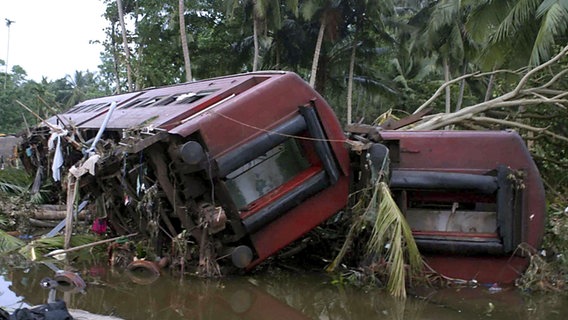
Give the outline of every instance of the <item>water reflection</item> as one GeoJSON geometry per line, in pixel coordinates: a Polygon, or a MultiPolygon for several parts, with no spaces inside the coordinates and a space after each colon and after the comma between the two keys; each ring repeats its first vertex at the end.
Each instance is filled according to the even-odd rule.
{"type": "MultiPolygon", "coordinates": [[[[191,278],[180,279],[164,273],[154,281],[139,281],[142,275],[129,276],[125,271],[110,269],[103,265],[92,264],[83,266],[77,270],[87,283],[86,293],[58,292],[58,298],[66,300],[69,308],[86,310],[94,313],[117,316],[126,319],[283,319],[292,320],[315,319],[472,319],[564,319],[564,315],[568,310],[568,298],[559,295],[528,296],[511,289],[494,293],[487,288],[434,290],[430,289],[415,290],[415,296],[403,302],[392,298],[377,289],[365,289],[333,285],[325,275],[273,272],[223,279],[216,281],[191,278]]],[[[46,277],[53,276],[53,271],[44,265],[34,264],[21,268],[5,267],[1,269],[6,280],[0,296],[0,305],[12,308],[35,305],[47,302],[48,290],[40,289],[39,282],[46,277]]]]}

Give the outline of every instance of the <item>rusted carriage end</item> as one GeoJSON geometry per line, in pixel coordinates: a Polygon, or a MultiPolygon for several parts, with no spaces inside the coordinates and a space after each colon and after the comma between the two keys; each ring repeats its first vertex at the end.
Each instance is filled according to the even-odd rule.
{"type": "Polygon", "coordinates": [[[348,128],[351,136],[363,137],[370,143],[369,152],[375,163],[381,164],[383,156],[387,156],[390,164],[389,179],[390,188],[413,233],[414,238],[429,267],[444,276],[455,279],[474,280],[485,283],[512,283],[523,273],[529,262],[526,253],[518,247],[539,248],[544,233],[545,201],[543,184],[537,168],[524,142],[517,132],[509,131],[396,131],[361,125],[355,125],[348,128]]]}

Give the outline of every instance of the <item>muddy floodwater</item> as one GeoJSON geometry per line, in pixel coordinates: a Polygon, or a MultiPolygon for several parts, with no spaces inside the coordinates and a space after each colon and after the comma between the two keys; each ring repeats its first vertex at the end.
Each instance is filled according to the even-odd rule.
{"type": "MultiPolygon", "coordinates": [[[[512,288],[491,288],[483,285],[476,288],[414,289],[410,298],[403,302],[390,297],[382,290],[374,288],[360,288],[348,285],[342,285],[340,280],[334,280],[323,273],[301,274],[288,271],[264,272],[215,280],[205,280],[186,276],[183,280],[165,272],[157,278],[144,274],[133,274],[120,270],[111,270],[103,264],[87,264],[76,269],[88,285],[82,293],[67,289],[56,291],[57,298],[65,300],[69,308],[128,319],[284,319],[289,320],[312,319],[484,319],[565,319],[568,314],[568,297],[556,294],[543,295],[522,293],[512,288]]],[[[49,290],[40,287],[40,281],[46,277],[54,277],[54,270],[43,264],[31,264],[17,267],[11,266],[11,261],[4,261],[0,267],[0,305],[9,310],[41,304],[47,301],[49,290]]]]}

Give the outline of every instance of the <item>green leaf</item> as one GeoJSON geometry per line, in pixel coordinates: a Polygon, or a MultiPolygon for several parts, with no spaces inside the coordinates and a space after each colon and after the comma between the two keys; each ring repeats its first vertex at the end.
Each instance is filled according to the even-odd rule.
{"type": "Polygon", "coordinates": [[[406,294],[405,283],[407,275],[405,265],[409,265],[411,274],[415,274],[421,270],[423,266],[422,258],[412,235],[412,232],[404,216],[396,204],[386,183],[380,182],[375,187],[375,191],[370,203],[369,209],[377,211],[367,213],[372,214],[376,213],[376,219],[373,225],[373,230],[368,245],[368,249],[369,253],[376,256],[381,255],[386,251],[386,258],[389,277],[387,288],[392,295],[399,298],[405,298],[406,294]],[[379,201],[378,208],[374,205],[379,201]]]}
{"type": "Polygon", "coordinates": [[[25,243],[21,240],[8,234],[4,231],[0,229],[0,254],[4,254],[12,252],[19,249],[25,245],[25,243]]]}

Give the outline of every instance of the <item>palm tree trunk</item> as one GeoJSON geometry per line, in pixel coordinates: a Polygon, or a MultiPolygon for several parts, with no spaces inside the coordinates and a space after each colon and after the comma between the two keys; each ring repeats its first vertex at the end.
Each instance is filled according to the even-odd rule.
{"type": "Polygon", "coordinates": [[[327,22],[326,15],[324,14],[322,18],[320,27],[317,40],[314,54],[313,59],[309,84],[314,89],[316,80],[319,58],[323,41],[323,39],[327,22]]]}
{"type": "MultiPolygon", "coordinates": [[[[460,83],[459,93],[457,103],[456,101],[456,106],[455,110],[456,112],[460,110],[463,103],[463,99],[464,95],[466,81],[464,77],[460,83]]],[[[463,63],[462,75],[465,75],[467,70],[467,64],[465,60],[463,63]]]]}
{"type": "Polygon", "coordinates": [[[254,47],[253,68],[253,72],[257,71],[259,58],[259,52],[258,31],[258,19],[256,15],[257,14],[254,14],[253,21],[253,37],[254,47]]]}
{"type": "Polygon", "coordinates": [[[357,42],[357,38],[355,34],[353,41],[349,70],[348,80],[347,101],[347,123],[348,125],[352,123],[352,103],[353,83],[354,69],[356,54],[357,42]]]}
{"type": "Polygon", "coordinates": [[[128,88],[130,92],[133,91],[132,72],[130,62],[130,51],[128,45],[127,35],[126,30],[124,19],[124,14],[121,0],[116,0],[118,9],[119,17],[119,21],[121,26],[124,50],[126,61],[127,74],[128,88]]]}
{"type": "Polygon", "coordinates": [[[179,13],[180,33],[182,49],[183,50],[184,64],[186,75],[186,81],[188,82],[192,81],[191,65],[188,46],[187,41],[186,27],[185,18],[184,11],[185,13],[184,0],[179,0],[179,13]]]}
{"type": "MultiPolygon", "coordinates": [[[[495,73],[492,73],[489,78],[485,96],[483,101],[487,101],[492,97],[493,93],[493,89],[495,77],[495,73]]],[[[495,65],[493,68],[493,71],[495,71],[495,65]]]]}
{"type": "Polygon", "coordinates": [[[115,23],[111,21],[111,32],[110,36],[112,49],[113,61],[113,71],[115,76],[117,93],[121,95],[122,92],[118,67],[118,52],[114,35],[115,35],[115,23]]]}
{"type": "MultiPolygon", "coordinates": [[[[451,112],[451,93],[450,86],[446,86],[445,91],[446,96],[445,99],[445,110],[446,114],[452,113],[451,112]]],[[[450,80],[450,69],[448,59],[447,57],[444,57],[443,61],[444,75],[444,79],[447,84],[450,80]]]]}

